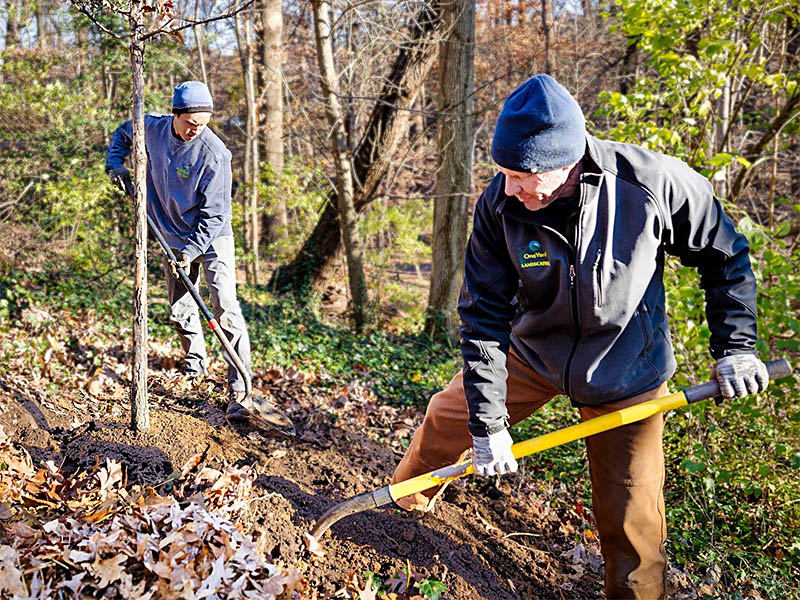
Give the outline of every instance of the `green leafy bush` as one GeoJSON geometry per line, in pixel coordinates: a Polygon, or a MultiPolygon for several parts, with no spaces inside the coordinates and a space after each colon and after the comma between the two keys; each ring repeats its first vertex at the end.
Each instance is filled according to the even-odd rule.
{"type": "Polygon", "coordinates": [[[275,240],[265,250],[265,254],[272,259],[282,262],[290,260],[299,249],[316,224],[318,216],[327,200],[327,182],[320,167],[303,162],[295,158],[289,158],[283,170],[277,173],[266,163],[262,165],[259,189],[259,210],[271,215],[279,201],[284,200],[290,218],[286,231],[276,231],[275,240]]]}

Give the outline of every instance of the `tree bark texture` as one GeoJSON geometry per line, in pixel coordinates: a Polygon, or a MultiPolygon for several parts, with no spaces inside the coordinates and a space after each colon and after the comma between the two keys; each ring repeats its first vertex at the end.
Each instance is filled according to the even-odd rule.
{"type": "Polygon", "coordinates": [[[251,260],[246,262],[246,273],[247,283],[258,284],[259,262],[259,236],[258,197],[259,159],[257,129],[258,125],[253,48],[254,38],[253,15],[249,12],[237,14],[234,18],[244,81],[246,112],[246,130],[245,153],[243,172],[245,194],[244,198],[247,245],[251,260]]]}
{"type": "Polygon", "coordinates": [[[143,25],[144,19],[141,2],[132,0],[129,19],[131,40],[130,49],[132,80],[132,105],[133,109],[132,128],[132,156],[135,216],[135,273],[133,307],[134,316],[133,329],[133,345],[134,355],[132,367],[132,380],[131,397],[132,401],[131,424],[135,432],[149,430],[149,412],[147,390],[147,364],[148,344],[147,321],[147,229],[146,206],[146,176],[147,160],[144,133],[144,79],[143,75],[144,55],[144,43],[141,39],[144,29],[143,25]]]}
{"type": "Polygon", "coordinates": [[[358,216],[353,203],[354,197],[354,189],[351,164],[343,113],[339,98],[339,86],[334,62],[331,36],[332,32],[328,5],[325,0],[312,0],[318,60],[326,114],[330,129],[329,135],[336,173],[336,185],[341,236],[344,241],[355,328],[359,330],[364,326],[368,301],[366,279],[364,271],[363,251],[358,229],[358,216]]]}
{"type": "Polygon", "coordinates": [[[19,0],[8,0],[7,5],[8,14],[7,18],[4,50],[8,50],[19,44],[19,34],[21,27],[21,17],[20,12],[22,8],[21,4],[19,0]]]}
{"type": "Polygon", "coordinates": [[[43,48],[49,45],[50,39],[49,41],[50,36],[48,32],[48,26],[47,22],[49,18],[50,6],[50,2],[46,0],[37,0],[34,6],[34,10],[37,26],[37,47],[43,48]]]}
{"type": "Polygon", "coordinates": [[[468,201],[472,190],[472,166],[473,146],[472,123],[472,98],[474,83],[475,0],[449,0],[442,8],[442,22],[444,34],[439,53],[439,98],[440,116],[437,143],[438,153],[434,197],[432,268],[425,332],[432,338],[440,337],[455,338],[459,322],[456,307],[463,277],[464,255],[466,241],[468,201]]]}
{"type": "Polygon", "coordinates": [[[552,74],[552,59],[551,55],[552,37],[552,25],[550,0],[541,0],[541,13],[542,29],[544,44],[544,72],[548,74],[552,74]]]}
{"type": "MultiPolygon", "coordinates": [[[[207,70],[205,58],[205,53],[203,44],[202,31],[201,27],[194,25],[192,29],[195,38],[195,42],[197,47],[198,55],[203,81],[210,90],[207,70]]],[[[195,0],[194,15],[194,21],[198,21],[199,7],[200,0],[195,0]]]]}
{"type": "MultiPolygon", "coordinates": [[[[263,144],[265,161],[278,176],[284,167],[283,128],[282,44],[283,17],[281,0],[263,0],[261,15],[262,27],[262,37],[260,81],[260,87],[263,91],[264,102],[263,107],[263,144]]],[[[288,223],[287,207],[283,195],[279,194],[278,198],[271,199],[272,204],[264,214],[262,222],[262,242],[265,244],[276,241],[286,230],[288,223]]]]}
{"type": "MultiPolygon", "coordinates": [[[[354,208],[360,214],[373,199],[376,190],[386,175],[393,155],[400,141],[408,133],[409,111],[435,60],[438,47],[436,36],[440,22],[439,3],[435,2],[426,6],[416,17],[407,41],[401,45],[365,128],[364,134],[354,154],[353,162],[354,182],[354,208]]],[[[274,272],[270,286],[276,289],[297,292],[319,282],[340,248],[341,240],[338,217],[336,190],[329,192],[329,200],[314,229],[294,259],[274,272]]]]}

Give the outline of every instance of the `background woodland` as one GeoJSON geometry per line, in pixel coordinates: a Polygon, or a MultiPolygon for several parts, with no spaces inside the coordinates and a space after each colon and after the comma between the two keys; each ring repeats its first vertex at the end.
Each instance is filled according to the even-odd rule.
{"type": "MultiPolygon", "coordinates": [[[[190,78],[207,82],[217,105],[210,125],[234,153],[234,220],[242,294],[254,344],[254,367],[302,365],[340,381],[370,371],[370,387],[382,403],[419,406],[459,368],[454,310],[472,206],[494,172],[489,152],[495,120],[505,97],[531,74],[549,72],[568,88],[583,106],[589,131],[598,137],[633,143],[680,158],[713,181],[718,196],[750,242],[759,289],[759,351],[763,359],[785,356],[796,365],[800,352],[800,9],[797,0],[569,0],[242,0],[107,1],[6,0],[0,3],[0,329],[0,375],[24,354],[35,372],[48,348],[22,339],[20,314],[34,304],[91,316],[129,337],[135,245],[133,204],[108,182],[103,159],[112,131],[132,113],[131,12],[140,13],[144,110],[169,113],[173,85],[190,78]]],[[[769,393],[720,406],[693,406],[667,420],[669,558],[722,597],[795,598],[800,580],[800,412],[798,377],[773,385],[769,393]]],[[[710,362],[702,292],[695,272],[670,259],[666,296],[678,364],[674,389],[708,379],[710,362]]],[[[590,502],[583,446],[574,445],[535,459],[528,476],[565,483],[590,502]]],[[[166,325],[158,249],[150,246],[152,336],[177,343],[166,325]]],[[[564,401],[521,424],[514,433],[518,440],[575,420],[564,401]]]]}

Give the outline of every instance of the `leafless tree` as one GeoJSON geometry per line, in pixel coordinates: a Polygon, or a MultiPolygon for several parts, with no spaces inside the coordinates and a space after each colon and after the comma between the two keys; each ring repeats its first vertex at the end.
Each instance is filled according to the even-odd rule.
{"type": "MultiPolygon", "coordinates": [[[[363,72],[371,74],[370,83],[378,89],[372,96],[365,96],[360,108],[352,113],[350,138],[355,139],[357,130],[364,131],[352,152],[355,209],[359,214],[372,202],[391,165],[400,142],[408,133],[410,111],[437,55],[440,18],[438,1],[419,3],[419,11],[409,17],[407,28],[383,26],[384,51],[379,53],[373,45],[368,52],[361,50],[363,72]],[[392,49],[396,52],[388,70],[377,68],[387,62],[386,53],[392,49]]],[[[299,290],[319,282],[338,253],[342,241],[339,223],[337,192],[333,188],[328,195],[329,200],[320,216],[314,229],[292,261],[276,270],[269,285],[280,289],[299,290]]],[[[355,62],[345,67],[349,69],[359,68],[355,62]]],[[[397,7],[407,7],[407,3],[398,3],[397,7]]]]}
{"type": "Polygon", "coordinates": [[[318,60],[326,114],[330,128],[328,135],[334,160],[336,173],[336,188],[338,215],[342,237],[344,241],[349,281],[353,307],[353,315],[356,329],[360,330],[364,325],[368,299],[363,260],[363,251],[358,229],[358,217],[353,203],[354,199],[353,175],[345,125],[345,117],[339,99],[339,84],[334,61],[331,36],[332,32],[328,2],[324,0],[312,0],[318,60]]]}
{"type": "Polygon", "coordinates": [[[425,329],[430,337],[455,337],[459,321],[456,311],[456,304],[463,277],[464,253],[466,240],[468,205],[472,187],[472,161],[473,147],[472,124],[472,100],[474,81],[475,0],[449,0],[442,3],[442,20],[444,33],[439,52],[439,107],[443,115],[439,120],[437,148],[438,154],[434,199],[432,266],[428,307],[425,329]]]}

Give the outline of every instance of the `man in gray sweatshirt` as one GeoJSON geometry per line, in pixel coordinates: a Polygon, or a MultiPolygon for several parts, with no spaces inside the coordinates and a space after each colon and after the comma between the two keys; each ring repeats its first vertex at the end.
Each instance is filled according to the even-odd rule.
{"type": "MultiPolygon", "coordinates": [[[[213,108],[213,100],[206,85],[198,81],[186,81],[174,88],[172,115],[145,116],[145,141],[148,159],[146,184],[148,213],[175,253],[179,264],[197,286],[201,264],[209,288],[215,316],[250,374],[250,344],[245,322],[237,299],[234,243],[231,222],[231,153],[213,131],[207,127],[213,108]]],[[[198,309],[185,287],[163,258],[170,303],[170,319],[177,331],[185,354],[184,371],[187,376],[200,376],[206,372],[208,361],[198,309]]],[[[132,149],[132,121],[126,121],[115,130],[106,157],[106,170],[114,183],[121,186],[130,181],[130,174],[123,164],[132,149]]],[[[240,411],[246,385],[233,364],[228,362],[229,415],[240,411]]]]}

